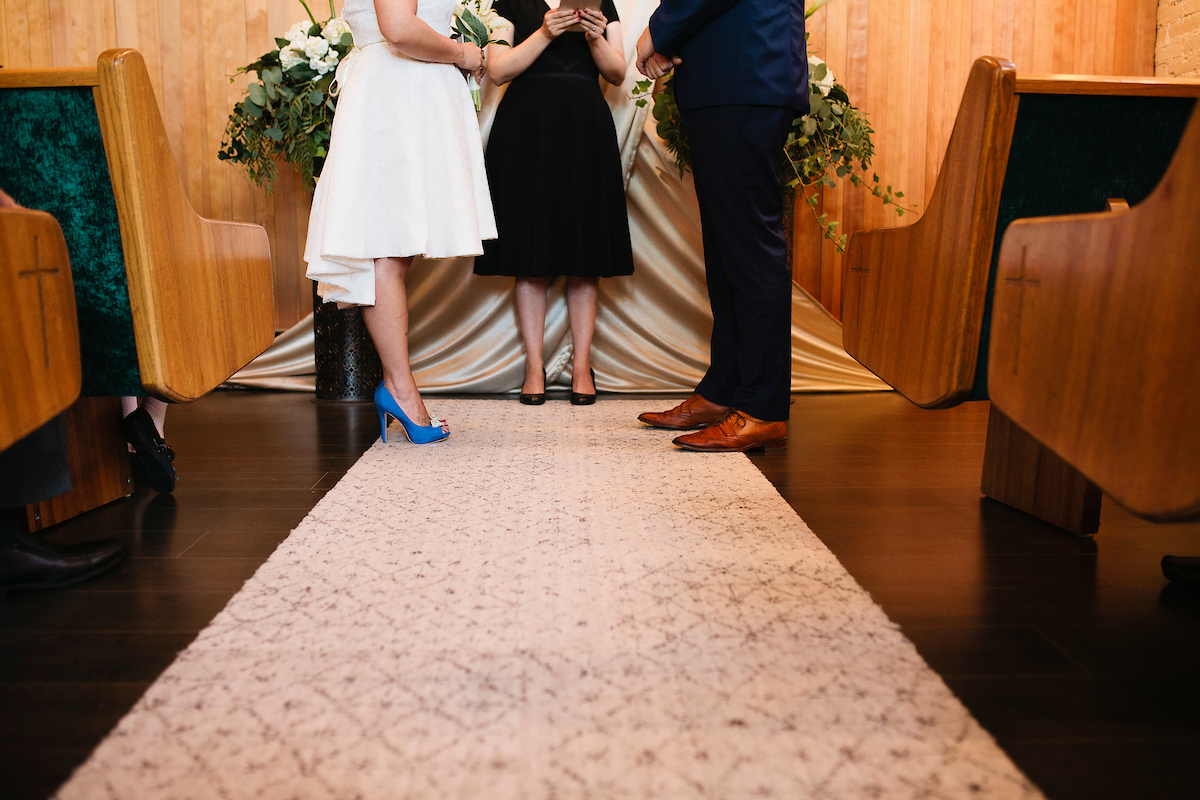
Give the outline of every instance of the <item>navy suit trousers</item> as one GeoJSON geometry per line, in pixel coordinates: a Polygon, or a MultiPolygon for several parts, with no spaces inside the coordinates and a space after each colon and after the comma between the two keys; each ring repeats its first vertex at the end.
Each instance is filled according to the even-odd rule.
{"type": "Polygon", "coordinates": [[[696,391],[709,401],[729,406],[765,421],[787,420],[789,414],[791,367],[791,275],[786,261],[781,184],[782,148],[796,112],[789,108],[749,105],[723,105],[682,111],[682,121],[690,146],[701,216],[708,290],[714,318],[710,367],[696,391]]]}

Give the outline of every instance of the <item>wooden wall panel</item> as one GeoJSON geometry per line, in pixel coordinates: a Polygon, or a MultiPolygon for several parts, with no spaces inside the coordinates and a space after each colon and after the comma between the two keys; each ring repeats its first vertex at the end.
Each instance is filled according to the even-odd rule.
{"type": "MultiPolygon", "coordinates": [[[[206,217],[257,223],[266,227],[271,240],[275,277],[275,328],[287,328],[311,311],[311,288],[303,277],[302,250],[307,225],[308,197],[291,171],[283,168],[273,196],[269,197],[250,183],[239,170],[216,158],[230,110],[245,90],[247,80],[235,71],[274,46],[273,39],[305,16],[296,0],[0,0],[0,65],[10,67],[93,66],[100,52],[115,47],[133,47],[145,57],[180,176],[196,210],[206,217]]],[[[310,3],[319,19],[329,12],[324,1],[310,3]]]]}
{"type": "MultiPolygon", "coordinates": [[[[923,210],[933,189],[972,61],[982,55],[994,55],[1014,62],[1020,72],[1153,76],[1157,0],[836,0],[809,19],[810,51],[828,62],[835,76],[846,85],[855,104],[867,113],[876,132],[874,170],[923,210]]],[[[806,207],[798,207],[796,217],[797,247],[793,274],[804,287],[841,318],[841,257],[831,243],[814,243],[819,233],[806,207]],[[819,266],[799,262],[817,250],[821,253],[819,266]]],[[[823,210],[842,222],[843,232],[911,222],[910,216],[901,219],[861,190],[840,186],[822,197],[823,210]]]]}

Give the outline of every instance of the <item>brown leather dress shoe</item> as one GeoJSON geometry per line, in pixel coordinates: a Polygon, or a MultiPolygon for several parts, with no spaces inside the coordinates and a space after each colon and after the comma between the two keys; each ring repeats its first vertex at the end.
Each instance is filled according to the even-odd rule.
{"type": "Polygon", "coordinates": [[[758,448],[770,450],[779,450],[787,448],[787,421],[762,421],[734,409],[717,423],[697,432],[675,438],[672,443],[683,449],[700,452],[742,452],[758,448]]]}
{"type": "Polygon", "coordinates": [[[729,407],[710,402],[698,394],[694,394],[679,405],[665,412],[646,412],[638,416],[638,420],[653,427],[674,430],[697,430],[714,424],[729,412],[729,407]]]}

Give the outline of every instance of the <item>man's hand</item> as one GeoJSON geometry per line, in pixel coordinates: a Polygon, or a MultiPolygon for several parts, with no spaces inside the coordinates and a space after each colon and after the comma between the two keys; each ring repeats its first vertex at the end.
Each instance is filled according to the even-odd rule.
{"type": "Polygon", "coordinates": [[[677,57],[671,58],[656,52],[648,26],[640,37],[637,44],[637,60],[636,65],[639,72],[649,78],[656,80],[667,74],[676,66],[682,63],[682,59],[677,57]]]}

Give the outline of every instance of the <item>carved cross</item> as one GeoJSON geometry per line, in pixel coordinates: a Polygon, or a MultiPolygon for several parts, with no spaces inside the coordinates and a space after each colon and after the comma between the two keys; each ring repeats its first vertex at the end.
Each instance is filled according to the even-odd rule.
{"type": "Polygon", "coordinates": [[[860,249],[859,257],[856,266],[851,267],[850,272],[857,273],[860,279],[857,289],[856,296],[856,304],[855,314],[857,319],[861,320],[861,298],[863,290],[862,284],[864,276],[872,271],[868,268],[862,266],[862,258],[860,249]]]}
{"type": "Polygon", "coordinates": [[[1040,287],[1040,280],[1034,277],[1026,275],[1027,255],[1027,247],[1023,247],[1021,259],[1020,272],[1018,276],[1004,278],[1007,284],[1016,285],[1019,290],[1017,316],[1015,328],[1016,332],[1016,350],[1014,358],[1013,375],[1018,374],[1020,355],[1024,295],[1026,288],[1035,288],[1040,287]]]}
{"type": "Polygon", "coordinates": [[[18,278],[37,277],[38,291],[43,337],[44,360],[46,369],[50,369],[51,364],[49,352],[48,331],[48,324],[45,307],[43,280],[47,275],[58,275],[60,271],[57,267],[53,268],[43,267],[41,262],[39,240],[35,234],[34,240],[35,262],[35,269],[18,272],[18,278]]]}

